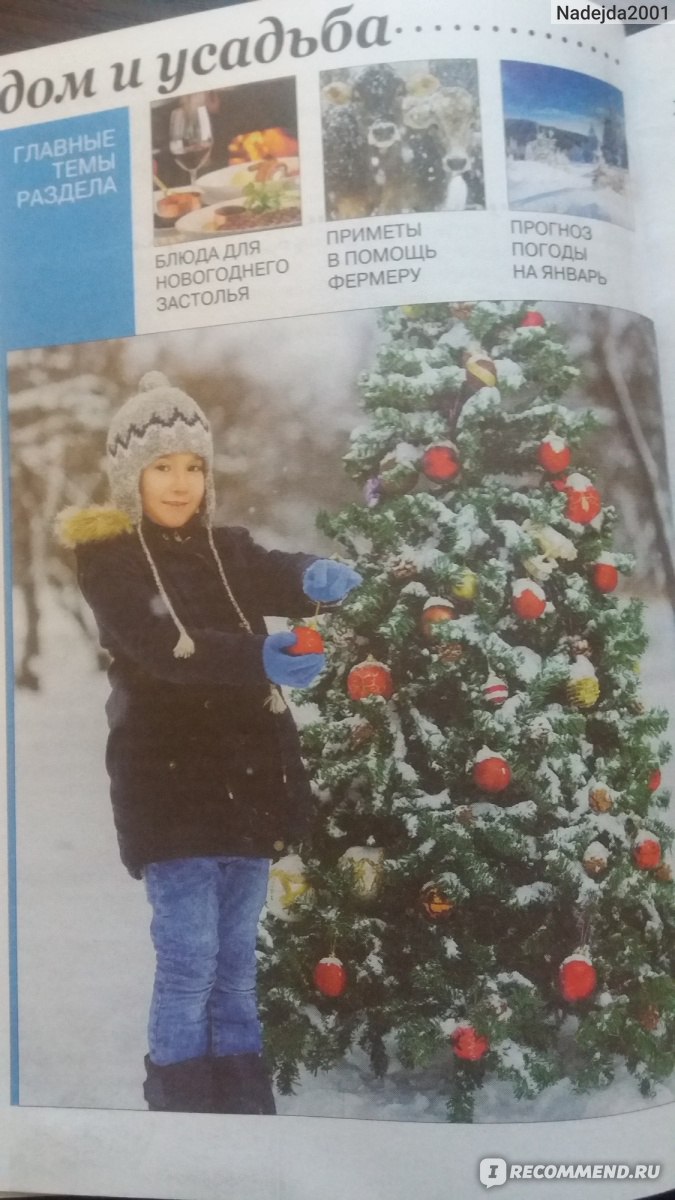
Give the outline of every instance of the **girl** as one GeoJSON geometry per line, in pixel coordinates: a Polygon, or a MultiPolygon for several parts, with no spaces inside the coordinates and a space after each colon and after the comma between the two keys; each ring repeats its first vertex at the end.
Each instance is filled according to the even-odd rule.
{"type": "Polygon", "coordinates": [[[209,425],[198,404],[156,372],[150,372],[113,419],[106,442],[112,505],[64,512],[60,519],[60,539],[76,551],[79,585],[96,618],[102,646],[111,654],[107,765],[121,858],[134,878],[143,878],[152,911],[151,934],[156,954],[156,972],[150,1011],[144,1094],[151,1110],[275,1113],[271,1084],[264,1066],[255,991],[257,922],[265,898],[270,857],[300,840],[310,794],[300,757],[297,732],[278,685],[308,686],[324,666],[323,654],[290,655],[294,633],[267,634],[263,615],[299,617],[342,599],[362,578],[346,565],[306,555],[263,550],[242,527],[214,527],[213,450],[209,425]]]}

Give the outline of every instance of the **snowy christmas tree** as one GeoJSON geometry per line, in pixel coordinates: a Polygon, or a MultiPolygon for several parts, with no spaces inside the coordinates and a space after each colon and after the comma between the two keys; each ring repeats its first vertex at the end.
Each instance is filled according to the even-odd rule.
{"type": "Polygon", "coordinates": [[[355,431],[345,462],[350,474],[365,485],[364,502],[321,521],[365,580],[335,614],[321,618],[328,665],[310,695],[320,714],[303,728],[304,751],[316,792],[311,841],[273,867],[261,980],[268,1049],[281,1090],[291,1090],[303,1065],[314,1071],[334,1066],[353,1046],[368,1050],[375,1074],[385,1073],[392,1056],[407,1068],[441,1066],[452,1120],[471,1120],[476,1090],[490,1076],[510,1081],[517,1096],[530,1097],[564,1077],[583,1090],[607,1085],[623,1059],[646,1094],[675,1068],[675,898],[667,852],[673,834],[660,812],[668,804],[659,769],[668,756],[665,713],[644,708],[638,664],[646,645],[640,601],[615,595],[632,562],[611,549],[616,513],[599,495],[587,448],[596,418],[564,404],[565,393],[578,375],[558,334],[534,308],[514,303],[406,306],[385,312],[376,366],[361,381],[368,422],[355,431]]]}

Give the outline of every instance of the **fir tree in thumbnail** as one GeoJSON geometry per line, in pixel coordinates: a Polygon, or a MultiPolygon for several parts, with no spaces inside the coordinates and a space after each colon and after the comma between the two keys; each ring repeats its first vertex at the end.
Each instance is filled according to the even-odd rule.
{"type": "Polygon", "coordinates": [[[564,395],[578,375],[558,332],[532,307],[512,303],[405,307],[385,312],[376,364],[360,383],[368,420],[352,436],[345,468],[364,485],[364,501],[321,521],[365,580],[334,615],[322,618],[329,665],[310,696],[320,715],[303,729],[304,750],[316,791],[311,842],[273,867],[261,984],[269,1050],[282,1091],[292,1089],[302,1064],[314,1071],[334,1066],[352,1046],[368,1050],[375,1074],[384,1074],[392,1057],[408,1068],[433,1066],[445,1081],[450,1119],[471,1120],[476,1091],[489,1075],[512,1082],[517,1097],[531,1097],[563,1077],[582,1090],[604,1087],[623,1059],[646,1094],[675,1068],[675,897],[667,852],[673,834],[660,812],[668,804],[659,769],[668,756],[665,713],[644,708],[638,663],[646,645],[640,601],[615,594],[631,567],[630,557],[611,550],[616,515],[595,486],[589,436],[597,426],[592,411],[567,407],[564,395]]]}

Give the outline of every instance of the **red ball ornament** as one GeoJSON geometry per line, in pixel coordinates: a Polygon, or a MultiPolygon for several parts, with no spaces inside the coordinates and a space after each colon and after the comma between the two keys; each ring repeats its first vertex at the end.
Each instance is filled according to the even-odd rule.
{"type": "Polygon", "coordinates": [[[484,747],[475,758],[472,773],[473,780],[476,786],[482,790],[491,793],[497,793],[503,791],[509,784],[511,780],[511,770],[506,758],[484,747]]]}
{"type": "Polygon", "coordinates": [[[571,1002],[584,999],[591,995],[597,985],[597,974],[590,960],[584,955],[578,952],[564,960],[559,969],[559,986],[564,999],[571,1002]]]}
{"type": "Polygon", "coordinates": [[[420,619],[421,629],[426,639],[433,640],[437,628],[441,627],[456,617],[456,612],[452,604],[443,597],[430,597],[425,603],[420,619]]]}
{"type": "Polygon", "coordinates": [[[564,439],[551,431],[539,445],[537,453],[537,460],[544,469],[552,474],[556,474],[567,469],[571,461],[571,451],[564,439]]]}
{"type": "Polygon", "coordinates": [[[456,1028],[452,1035],[453,1050],[456,1057],[468,1061],[478,1061],[486,1054],[490,1047],[489,1039],[477,1033],[473,1026],[461,1026],[456,1028]]]}
{"type": "Polygon", "coordinates": [[[345,991],[347,984],[347,973],[341,960],[334,955],[330,955],[321,959],[314,969],[313,974],[313,980],[317,990],[327,997],[338,997],[345,991]]]}
{"type": "Polygon", "coordinates": [[[541,313],[536,310],[530,310],[525,314],[520,323],[520,327],[526,328],[543,327],[546,325],[545,319],[541,313]]]}
{"type": "Polygon", "coordinates": [[[611,562],[599,561],[592,566],[591,577],[593,585],[598,591],[604,594],[610,593],[616,589],[619,581],[619,571],[611,562]]]}
{"type": "Polygon", "coordinates": [[[654,792],[660,788],[662,781],[662,774],[660,769],[656,766],[651,772],[649,776],[648,783],[649,791],[654,792]]]}
{"type": "Polygon", "coordinates": [[[662,854],[659,840],[651,834],[646,833],[639,836],[635,841],[633,847],[633,861],[640,870],[655,870],[660,866],[662,854]]]}
{"type": "Polygon", "coordinates": [[[318,630],[312,626],[308,625],[295,626],[292,632],[295,634],[296,639],[294,644],[290,646],[287,652],[292,655],[319,654],[323,653],[325,648],[322,636],[318,630]]]}
{"type": "Polygon", "coordinates": [[[528,579],[522,579],[514,582],[511,606],[514,613],[523,620],[536,620],[544,614],[547,604],[545,593],[539,585],[528,579]]]}
{"type": "Polygon", "coordinates": [[[602,510],[602,503],[600,493],[584,475],[574,474],[567,478],[564,489],[567,494],[567,503],[565,515],[569,520],[582,525],[588,524],[596,518],[602,510]]]}
{"type": "Polygon", "coordinates": [[[421,467],[424,475],[433,482],[440,483],[450,481],[456,477],[460,470],[461,466],[458,452],[456,446],[450,441],[435,444],[428,447],[423,454],[421,467]]]}
{"type": "Polygon", "coordinates": [[[368,659],[352,668],[348,676],[347,683],[348,694],[352,700],[361,700],[369,696],[381,696],[386,700],[390,699],[393,693],[393,681],[389,668],[369,655],[368,659]]]}

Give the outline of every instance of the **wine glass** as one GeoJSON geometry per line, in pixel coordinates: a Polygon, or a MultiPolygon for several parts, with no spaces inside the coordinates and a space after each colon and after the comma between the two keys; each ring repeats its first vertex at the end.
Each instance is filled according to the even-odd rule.
{"type": "Polygon", "coordinates": [[[169,148],[177,164],[190,175],[190,184],[194,187],[198,170],[207,162],[213,146],[213,136],[209,114],[204,103],[176,107],[170,114],[169,137],[169,148]]]}

